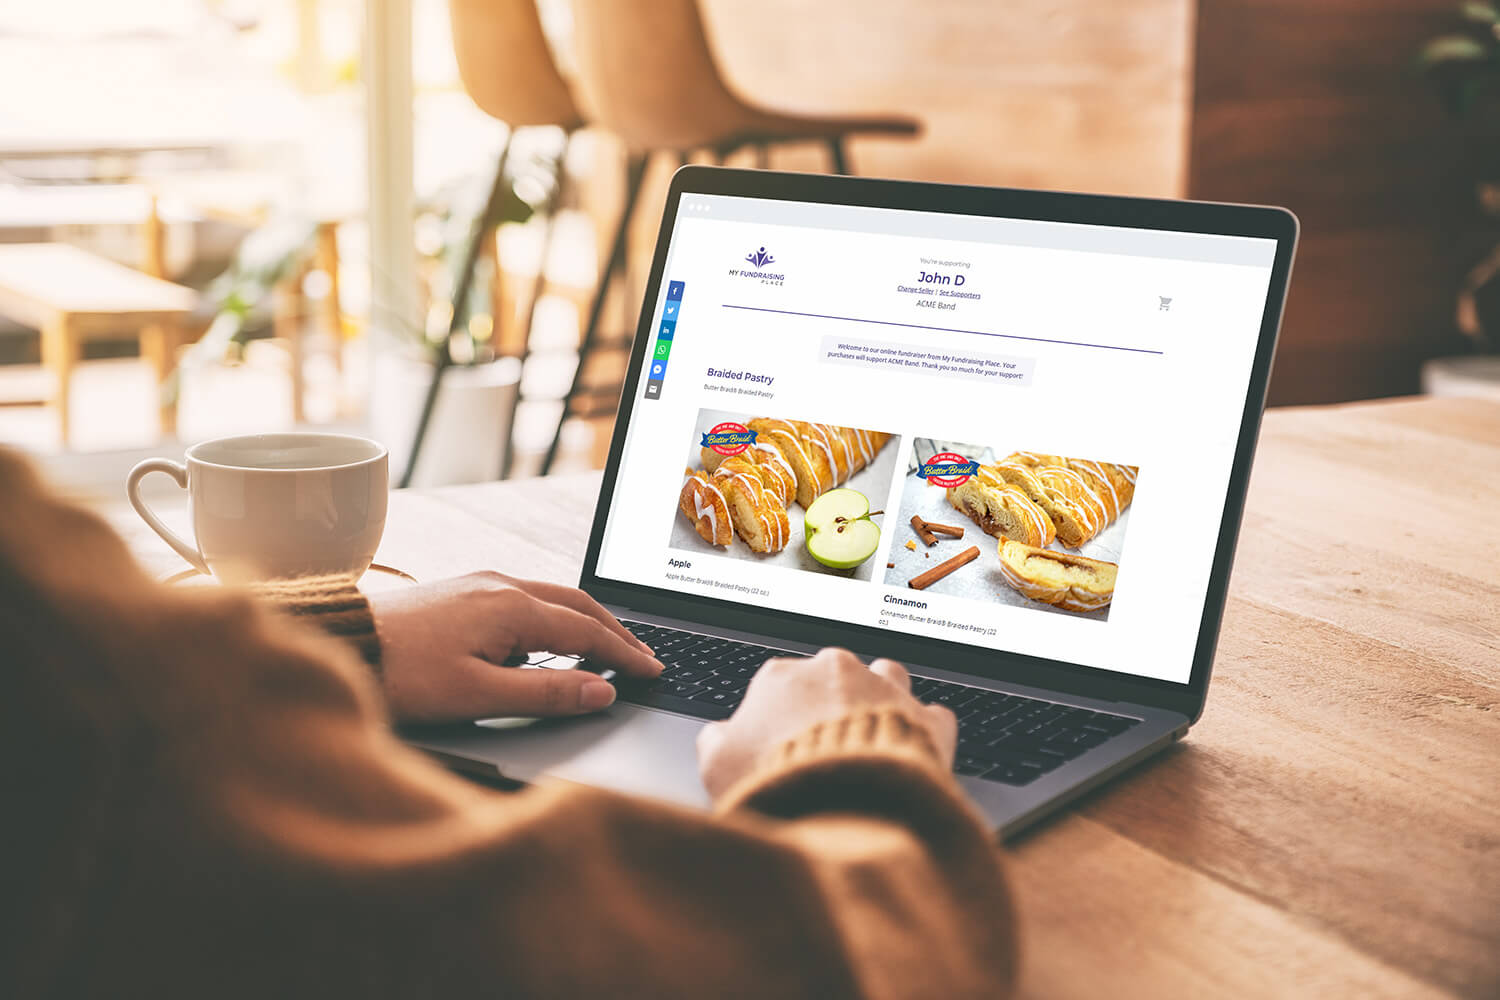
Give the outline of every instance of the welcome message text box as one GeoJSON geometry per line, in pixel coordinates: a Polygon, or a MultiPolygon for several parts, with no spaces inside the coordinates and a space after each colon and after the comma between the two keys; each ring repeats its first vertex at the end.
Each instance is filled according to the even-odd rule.
{"type": "Polygon", "coordinates": [[[820,360],[825,363],[847,365],[893,371],[916,372],[968,379],[993,384],[1029,385],[1032,381],[1035,359],[992,355],[953,349],[932,349],[914,344],[861,340],[832,335],[822,337],[820,360]]]}

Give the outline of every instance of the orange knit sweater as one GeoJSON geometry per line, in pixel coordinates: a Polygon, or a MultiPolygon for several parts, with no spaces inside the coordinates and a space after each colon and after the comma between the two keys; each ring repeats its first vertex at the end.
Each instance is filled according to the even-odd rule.
{"type": "MultiPolygon", "coordinates": [[[[372,674],[341,641],[318,635],[245,594],[214,588],[167,589],[146,577],[99,519],[50,498],[23,461],[0,450],[0,914],[0,997],[197,997],[201,998],[566,996],[589,997],[1003,997],[1015,971],[1013,922],[996,846],[920,733],[898,712],[872,711],[821,725],[785,746],[709,815],[582,788],[535,787],[509,795],[475,787],[444,772],[393,739],[372,674]]],[[[355,638],[370,628],[362,601],[346,592],[301,598],[304,605],[330,601],[341,632],[355,638]]]]}

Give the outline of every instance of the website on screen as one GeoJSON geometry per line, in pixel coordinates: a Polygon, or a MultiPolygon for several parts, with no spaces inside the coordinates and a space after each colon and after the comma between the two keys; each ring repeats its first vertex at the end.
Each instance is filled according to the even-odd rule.
{"type": "Polygon", "coordinates": [[[610,579],[1179,682],[1189,677],[1276,247],[1267,240],[684,194],[675,223],[639,382],[597,571],[610,579]]]}

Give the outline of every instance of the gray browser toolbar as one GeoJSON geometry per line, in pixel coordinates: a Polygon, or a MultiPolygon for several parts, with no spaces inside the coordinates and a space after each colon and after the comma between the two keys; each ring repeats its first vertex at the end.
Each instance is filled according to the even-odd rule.
{"type": "Polygon", "coordinates": [[[725,221],[811,228],[967,242],[1270,268],[1274,261],[1277,241],[1270,239],[1003,218],[719,195],[683,194],[677,220],[725,221]]]}

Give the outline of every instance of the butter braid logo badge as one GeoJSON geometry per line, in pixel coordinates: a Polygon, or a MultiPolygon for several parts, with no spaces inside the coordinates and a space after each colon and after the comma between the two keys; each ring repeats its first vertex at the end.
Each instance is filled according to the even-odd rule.
{"type": "Polygon", "coordinates": [[[956,453],[937,453],[921,465],[917,472],[918,476],[927,480],[929,484],[946,488],[958,486],[966,482],[977,473],[978,463],[956,453]]]}
{"type": "Polygon", "coordinates": [[[775,257],[766,253],[766,248],[763,246],[756,251],[746,255],[745,260],[753,265],[756,270],[761,270],[767,265],[775,262],[775,257]]]}
{"type": "Polygon", "coordinates": [[[755,443],[758,433],[737,422],[725,422],[716,425],[709,431],[703,433],[700,447],[709,448],[715,452],[728,456],[738,455],[755,443]]]}

